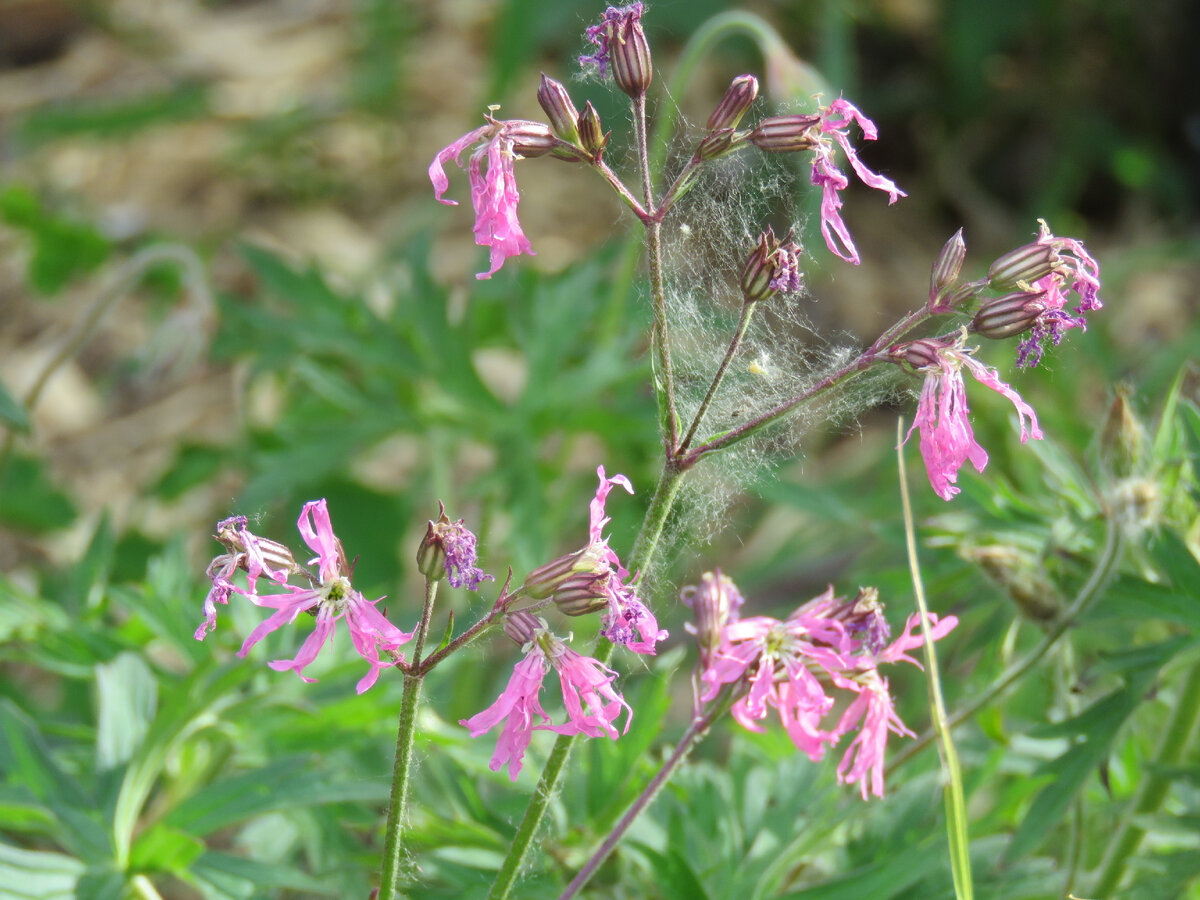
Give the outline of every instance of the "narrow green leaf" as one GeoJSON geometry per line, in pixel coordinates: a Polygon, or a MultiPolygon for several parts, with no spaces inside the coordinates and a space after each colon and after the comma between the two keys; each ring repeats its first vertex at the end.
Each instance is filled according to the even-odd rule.
{"type": "Polygon", "coordinates": [[[30,428],[30,420],[23,404],[14,398],[0,382],[0,421],[7,427],[22,432],[28,432],[30,428]]]}
{"type": "Polygon", "coordinates": [[[190,834],[159,823],[138,836],[131,849],[130,870],[136,872],[170,872],[180,876],[206,851],[205,842],[190,834]]]}
{"type": "Polygon", "coordinates": [[[0,842],[0,883],[3,887],[3,896],[17,900],[76,900],[76,887],[86,868],[83,862],[73,857],[54,852],[26,850],[0,842]]]}

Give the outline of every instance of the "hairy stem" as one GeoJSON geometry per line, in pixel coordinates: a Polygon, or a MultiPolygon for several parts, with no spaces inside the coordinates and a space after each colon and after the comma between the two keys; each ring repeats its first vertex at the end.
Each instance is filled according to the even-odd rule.
{"type": "Polygon", "coordinates": [[[407,810],[407,803],[417,716],[424,675],[420,670],[420,657],[430,624],[439,582],[426,579],[424,611],[417,628],[411,670],[405,672],[401,708],[399,716],[395,758],[383,855],[380,874],[380,887],[377,900],[396,900],[400,895],[400,881],[403,865],[403,831],[407,810]]]}
{"type": "Polygon", "coordinates": [[[662,262],[662,228],[653,197],[653,182],[648,151],[646,105],[645,94],[640,94],[632,100],[636,142],[644,196],[644,207],[649,217],[645,222],[645,238],[653,311],[652,341],[655,376],[656,383],[655,387],[663,429],[663,441],[667,458],[672,458],[677,445],[678,428],[673,367],[671,357],[669,328],[666,309],[665,286],[662,262]]]}
{"type": "Polygon", "coordinates": [[[415,658],[409,669],[423,676],[439,664],[447,657],[458,650],[481,637],[493,628],[500,626],[497,620],[509,609],[513,602],[521,597],[524,591],[523,587],[509,594],[507,580],[496,602],[490,611],[463,633],[419,663],[415,658]]]}
{"type": "Polygon", "coordinates": [[[1126,813],[1106,846],[1096,883],[1091,892],[1100,897],[1115,897],[1129,858],[1138,849],[1146,830],[1135,823],[1138,818],[1160,810],[1171,783],[1170,769],[1180,764],[1200,722],[1200,666],[1192,664],[1181,686],[1153,763],[1146,767],[1137,791],[1126,813]]]}
{"type": "Polygon", "coordinates": [[[717,371],[699,408],[685,436],[678,449],[679,454],[685,452],[689,446],[732,360],[735,355],[746,332],[756,304],[751,302],[743,302],[738,325],[717,371]]]}

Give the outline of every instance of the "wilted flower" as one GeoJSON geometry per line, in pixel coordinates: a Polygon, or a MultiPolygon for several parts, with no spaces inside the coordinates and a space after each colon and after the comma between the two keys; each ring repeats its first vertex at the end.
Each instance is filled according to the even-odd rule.
{"type": "Polygon", "coordinates": [[[487,124],[464,135],[439,152],[429,167],[428,173],[438,201],[447,205],[457,205],[457,201],[443,199],[449,183],[444,167],[449,160],[462,167],[460,157],[469,146],[479,145],[470,157],[469,168],[472,200],[476,217],[474,231],[476,244],[490,248],[490,270],[475,277],[486,280],[499,269],[507,258],[521,254],[536,255],[522,229],[517,217],[519,197],[514,169],[516,159],[549,154],[561,143],[545,124],[522,120],[501,121],[489,117],[487,124]]]}
{"type": "Polygon", "coordinates": [[[369,671],[357,684],[357,693],[362,693],[374,684],[382,668],[392,663],[380,661],[380,651],[394,652],[413,637],[391,624],[374,606],[377,601],[368,601],[350,585],[350,569],[340,542],[333,533],[325,499],[305,504],[298,522],[298,527],[306,543],[317,555],[307,564],[318,563],[318,580],[312,588],[301,588],[286,583],[286,576],[268,572],[272,580],[284,589],[285,593],[264,595],[239,590],[257,605],[275,609],[274,613],[253,630],[243,643],[238,655],[244,657],[251,647],[270,633],[294,621],[303,612],[313,612],[316,620],[315,628],[293,659],[271,661],[270,666],[277,671],[294,670],[304,681],[315,681],[302,674],[334,632],[337,620],[344,619],[356,650],[370,665],[369,671]]]}
{"type": "Polygon", "coordinates": [[[203,607],[205,618],[194,634],[195,639],[203,640],[209,630],[216,626],[216,603],[227,604],[231,593],[237,591],[253,598],[258,578],[265,572],[271,579],[279,582],[286,581],[289,575],[298,570],[291,553],[285,546],[253,534],[248,529],[248,522],[246,516],[235,516],[219,521],[215,538],[226,547],[227,552],[214,558],[206,569],[206,575],[211,579],[212,585],[205,599],[203,607]],[[246,570],[248,591],[243,591],[232,583],[232,575],[240,568],[246,570]]]}
{"type": "Polygon", "coordinates": [[[1033,289],[1044,293],[1044,309],[1033,324],[1029,336],[1020,344],[1017,365],[1033,367],[1040,361],[1047,340],[1057,347],[1066,331],[1073,328],[1086,329],[1085,313],[1101,309],[1099,265],[1079,240],[1055,237],[1044,220],[1040,220],[1040,231],[1037,244],[1052,249],[1053,271],[1033,283],[1033,289]],[[1069,292],[1074,292],[1079,302],[1073,309],[1074,315],[1066,311],[1069,292]]]}
{"type": "Polygon", "coordinates": [[[586,28],[586,39],[598,48],[593,54],[579,56],[581,66],[595,68],[602,79],[611,64],[613,77],[619,88],[632,98],[644,94],[652,79],[652,63],[648,43],[640,21],[644,11],[643,3],[635,2],[623,7],[608,7],[600,23],[586,28]]]}
{"type": "Polygon", "coordinates": [[[533,730],[548,730],[559,734],[617,738],[619,734],[613,724],[623,709],[628,713],[624,730],[628,730],[632,710],[611,685],[616,673],[594,659],[580,655],[551,633],[545,622],[529,613],[519,611],[506,618],[504,631],[521,645],[526,655],[516,666],[508,684],[491,707],[459,723],[470,730],[471,737],[478,737],[503,721],[504,725],[489,766],[496,772],[507,762],[511,781],[517,779],[533,730]],[[541,706],[538,696],[545,676],[552,667],[559,676],[567,719],[562,725],[554,725],[541,706]]]}
{"type": "Polygon", "coordinates": [[[853,105],[843,99],[838,99],[821,110],[820,137],[813,146],[814,156],[811,175],[811,183],[822,187],[821,228],[828,247],[832,253],[856,265],[861,261],[847,227],[839,214],[842,203],[839,192],[848,186],[848,179],[834,162],[834,141],[840,146],[860,180],[868,186],[889,193],[889,205],[906,195],[890,180],[868,169],[860,160],[849,138],[849,130],[851,122],[857,122],[866,140],[877,140],[877,127],[853,105]]]}
{"type": "Polygon", "coordinates": [[[1010,400],[1018,413],[1021,443],[1043,437],[1034,410],[1007,384],[1000,380],[996,371],[987,367],[972,356],[972,351],[964,348],[965,332],[951,343],[927,338],[893,348],[892,357],[907,362],[926,376],[915,416],[905,441],[915,428],[920,430],[920,448],[933,490],[947,501],[961,490],[955,486],[958,471],[967,460],[981,473],[988,462],[988,454],[976,441],[968,418],[969,412],[962,373],[964,367],[979,382],[1010,400]]]}
{"type": "Polygon", "coordinates": [[[481,582],[495,580],[476,566],[476,536],[463,525],[463,518],[452,523],[445,514],[444,506],[439,503],[439,518],[428,522],[427,531],[417,551],[418,569],[433,582],[445,576],[452,587],[476,590],[481,582]]]}

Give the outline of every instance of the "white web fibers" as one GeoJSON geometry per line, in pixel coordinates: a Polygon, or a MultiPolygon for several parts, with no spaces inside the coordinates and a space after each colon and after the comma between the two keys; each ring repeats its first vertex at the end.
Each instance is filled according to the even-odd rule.
{"type": "MultiPolygon", "coordinates": [[[[681,434],[686,433],[736,329],[742,298],[738,282],[744,261],[769,223],[781,240],[792,227],[800,244],[822,239],[814,227],[810,236],[796,219],[796,174],[786,158],[746,150],[704,166],[694,186],[667,216],[663,230],[666,301],[681,434]]],[[[797,294],[780,294],[758,304],[746,334],[696,434],[693,445],[737,427],[791,400],[853,360],[860,346],[838,335],[838,343],[815,332],[806,311],[814,300],[804,288],[797,294]]],[[[721,529],[728,505],[776,462],[801,455],[801,439],[806,432],[848,419],[885,399],[894,388],[889,377],[858,376],[850,390],[837,388],[801,405],[775,425],[702,460],[688,477],[671,533],[675,540],[708,541],[721,529]]],[[[686,161],[694,147],[683,147],[686,161]]]]}

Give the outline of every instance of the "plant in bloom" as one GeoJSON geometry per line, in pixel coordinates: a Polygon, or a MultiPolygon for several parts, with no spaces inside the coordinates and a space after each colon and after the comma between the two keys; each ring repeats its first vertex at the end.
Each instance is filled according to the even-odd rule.
{"type": "Polygon", "coordinates": [[[1055,270],[1033,283],[1034,290],[1043,293],[1043,310],[1034,322],[1029,335],[1019,346],[1017,366],[1034,367],[1040,360],[1047,341],[1056,346],[1060,343],[1066,331],[1073,328],[1086,329],[1085,314],[1103,308],[1099,296],[1099,265],[1080,241],[1070,238],[1058,238],[1051,233],[1044,219],[1040,224],[1039,237],[1036,244],[1051,249],[1055,270]],[[1071,291],[1078,297],[1079,303],[1073,309],[1074,315],[1065,311],[1071,291]]]}
{"type": "MultiPolygon", "coordinates": [[[[308,564],[318,563],[318,575],[309,589],[287,584],[288,571],[261,570],[285,592],[277,594],[259,594],[252,579],[248,590],[229,585],[257,605],[277,610],[257,626],[245,640],[238,655],[244,658],[251,647],[270,633],[294,622],[303,611],[315,616],[315,627],[293,659],[271,661],[270,666],[277,671],[293,670],[307,683],[316,680],[303,675],[303,669],[310,664],[333,634],[338,620],[344,620],[355,649],[371,666],[357,685],[357,692],[361,694],[373,685],[384,667],[393,663],[381,660],[380,653],[393,654],[413,637],[391,624],[376,608],[377,601],[369,601],[351,586],[350,571],[341,543],[333,533],[326,500],[305,503],[298,521],[298,529],[310,549],[317,554],[308,564]]],[[[197,638],[204,634],[198,629],[197,638]]]]}
{"type": "Polygon", "coordinates": [[[905,440],[918,428],[920,435],[920,449],[931,485],[939,497],[948,501],[961,490],[956,485],[958,471],[967,460],[981,473],[988,462],[988,454],[975,439],[969,420],[969,410],[962,370],[966,369],[980,383],[1010,400],[1018,415],[1021,442],[1043,437],[1035,412],[1014,389],[999,379],[997,372],[975,359],[971,351],[964,348],[965,330],[953,341],[924,339],[901,345],[889,351],[894,358],[908,363],[926,375],[915,416],[905,440]]]}
{"type": "Polygon", "coordinates": [[[619,737],[614,723],[624,709],[627,713],[624,731],[628,730],[632,710],[612,686],[616,673],[594,659],[579,654],[550,632],[545,621],[527,612],[517,611],[506,618],[504,631],[521,645],[525,656],[515,667],[507,686],[491,706],[472,717],[459,722],[475,737],[485,734],[498,724],[504,722],[489,766],[495,772],[507,763],[510,779],[515,781],[523,764],[523,757],[534,730],[552,731],[558,734],[619,737]],[[561,725],[554,725],[540,704],[539,696],[544,678],[552,668],[558,674],[567,718],[561,725]]]}
{"type": "MultiPolygon", "coordinates": [[[[840,783],[859,783],[864,798],[883,795],[884,751],[888,732],[913,736],[894,712],[886,678],[879,675],[878,665],[902,660],[920,666],[907,652],[922,643],[923,637],[912,634],[920,619],[911,615],[901,636],[887,644],[888,630],[874,589],[865,589],[851,602],[835,596],[832,588],[802,606],[782,621],[766,616],[738,619],[736,605],[728,602],[715,651],[709,651],[699,678],[704,685],[699,702],[713,701],[727,685],[738,693],[730,712],[740,725],[752,731],[764,731],[761,723],[773,708],[796,748],[817,762],[845,734],[859,728],[837,769],[840,783]],[[837,702],[828,687],[855,694],[849,706],[830,729],[821,724],[837,702]]],[[[698,598],[715,585],[741,598],[730,580],[709,573],[691,596],[699,633],[711,630],[703,625],[698,598]]],[[[956,626],[957,618],[930,616],[931,637],[937,641],[956,626]]]]}

